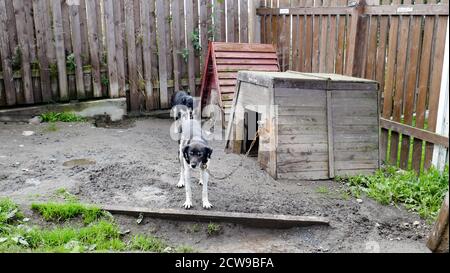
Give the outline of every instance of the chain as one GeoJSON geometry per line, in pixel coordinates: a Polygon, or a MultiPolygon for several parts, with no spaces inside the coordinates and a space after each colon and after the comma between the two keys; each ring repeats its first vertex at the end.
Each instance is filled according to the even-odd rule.
{"type": "Polygon", "coordinates": [[[248,150],[244,156],[241,156],[241,159],[239,164],[228,174],[222,177],[218,177],[212,174],[210,170],[208,168],[207,171],[210,176],[217,180],[223,180],[231,176],[241,167],[242,167],[243,161],[246,157],[247,158],[257,139],[259,135],[259,130],[261,129],[258,129],[252,142],[248,150]]]}

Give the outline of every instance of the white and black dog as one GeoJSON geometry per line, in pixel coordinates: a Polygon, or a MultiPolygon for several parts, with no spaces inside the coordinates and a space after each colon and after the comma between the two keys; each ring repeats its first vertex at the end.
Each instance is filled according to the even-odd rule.
{"type": "Polygon", "coordinates": [[[188,113],[192,118],[193,106],[194,102],[193,97],[188,94],[187,92],[183,91],[177,91],[172,97],[171,101],[174,113],[173,114],[175,120],[179,119],[184,113],[188,113]]]}
{"type": "Polygon", "coordinates": [[[179,149],[179,159],[181,167],[180,174],[180,179],[177,185],[180,188],[184,186],[186,191],[186,200],[182,207],[188,209],[192,207],[191,174],[191,170],[196,169],[200,169],[200,175],[199,184],[203,185],[202,192],[202,200],[203,208],[210,209],[212,206],[208,199],[208,183],[209,175],[208,170],[209,162],[213,150],[209,146],[207,141],[204,137],[204,133],[201,127],[200,121],[188,118],[185,116],[181,118],[181,135],[179,149]]]}

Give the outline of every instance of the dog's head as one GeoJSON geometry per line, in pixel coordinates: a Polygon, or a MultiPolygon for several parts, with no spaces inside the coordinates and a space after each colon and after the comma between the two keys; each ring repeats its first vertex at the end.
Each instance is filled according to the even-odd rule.
{"type": "Polygon", "coordinates": [[[187,97],[183,97],[182,101],[184,103],[182,104],[186,106],[190,109],[193,110],[193,97],[191,96],[185,96],[187,97]]]}
{"type": "Polygon", "coordinates": [[[190,144],[183,147],[182,152],[183,150],[183,155],[186,161],[190,166],[190,167],[194,169],[198,166],[205,168],[211,156],[213,150],[205,144],[195,142],[190,144]]]}

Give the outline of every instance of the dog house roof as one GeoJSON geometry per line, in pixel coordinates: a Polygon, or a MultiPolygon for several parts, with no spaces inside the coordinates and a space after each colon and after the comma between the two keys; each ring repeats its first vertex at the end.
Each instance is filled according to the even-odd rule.
{"type": "Polygon", "coordinates": [[[376,81],[358,78],[336,74],[310,73],[305,73],[293,71],[279,72],[242,71],[239,71],[238,76],[238,80],[242,82],[247,82],[262,86],[270,87],[293,88],[328,90],[344,89],[347,90],[378,90],[378,84],[376,81]]]}

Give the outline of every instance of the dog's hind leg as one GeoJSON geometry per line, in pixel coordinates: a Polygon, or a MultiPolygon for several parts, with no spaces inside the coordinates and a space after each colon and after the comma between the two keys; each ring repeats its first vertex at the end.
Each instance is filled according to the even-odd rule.
{"type": "Polygon", "coordinates": [[[184,208],[188,209],[192,207],[192,196],[190,178],[190,168],[188,164],[183,159],[184,169],[184,178],[186,193],[186,200],[184,204],[183,205],[184,208]]]}
{"type": "Polygon", "coordinates": [[[179,156],[180,168],[180,177],[179,181],[177,185],[178,188],[180,188],[184,187],[185,183],[184,165],[184,159],[183,155],[181,151],[179,151],[178,156],[179,156]]]}
{"type": "Polygon", "coordinates": [[[203,185],[202,190],[202,198],[203,208],[208,209],[210,209],[212,206],[208,199],[208,185],[209,175],[206,169],[201,169],[200,174],[200,184],[202,184],[203,185]]]}

